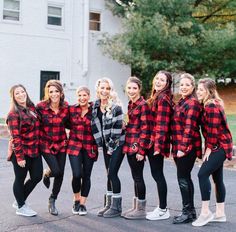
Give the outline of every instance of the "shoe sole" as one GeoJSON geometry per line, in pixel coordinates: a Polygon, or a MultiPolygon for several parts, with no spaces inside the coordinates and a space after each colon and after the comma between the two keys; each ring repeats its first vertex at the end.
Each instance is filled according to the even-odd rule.
{"type": "Polygon", "coordinates": [[[87,211],[86,213],[80,213],[82,212],[78,213],[79,216],[83,216],[87,215],[87,211]]]}
{"type": "Polygon", "coordinates": [[[79,215],[79,212],[72,210],[72,213],[75,215],[79,215]]]}
{"type": "Polygon", "coordinates": [[[16,212],[16,215],[28,217],[33,217],[37,215],[37,213],[35,214],[30,214],[32,215],[27,214],[23,214],[23,213],[16,212]]]}
{"type": "Polygon", "coordinates": [[[146,217],[146,219],[151,221],[160,220],[165,220],[170,218],[170,216],[168,217],[162,217],[150,218],[146,217]]]}

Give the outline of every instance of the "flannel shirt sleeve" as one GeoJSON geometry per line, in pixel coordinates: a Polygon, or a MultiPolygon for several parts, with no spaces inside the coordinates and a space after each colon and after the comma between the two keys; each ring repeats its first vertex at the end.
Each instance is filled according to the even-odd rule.
{"type": "Polygon", "coordinates": [[[111,154],[117,148],[119,144],[119,140],[122,132],[122,127],[124,115],[123,114],[122,108],[120,106],[116,106],[114,110],[115,112],[112,119],[112,123],[111,134],[108,144],[108,150],[111,154]]]}
{"type": "Polygon", "coordinates": [[[14,113],[10,113],[7,119],[8,127],[12,138],[13,148],[17,161],[18,162],[24,160],[24,155],[23,151],[21,135],[20,128],[19,116],[18,115],[14,113]]]}
{"type": "Polygon", "coordinates": [[[155,142],[155,148],[159,150],[154,150],[160,152],[164,149],[165,145],[166,134],[169,133],[170,122],[171,120],[172,107],[167,99],[163,98],[158,102],[158,106],[156,114],[156,118],[154,119],[156,123],[155,130],[155,135],[156,133],[154,144],[155,142]]]}
{"type": "Polygon", "coordinates": [[[186,112],[185,128],[184,129],[183,136],[180,148],[181,151],[185,153],[188,152],[189,146],[191,145],[194,134],[197,129],[198,131],[198,123],[200,116],[201,111],[200,104],[199,104],[195,101],[193,101],[189,103],[189,106],[186,112]]]}
{"type": "Polygon", "coordinates": [[[217,139],[219,134],[218,129],[219,127],[220,129],[221,120],[221,116],[219,111],[217,107],[213,104],[209,104],[209,105],[205,107],[206,117],[206,126],[207,124],[206,131],[206,148],[208,148],[212,150],[213,148],[217,143],[217,139]]]}
{"type": "Polygon", "coordinates": [[[139,144],[139,149],[137,153],[144,156],[145,154],[145,150],[149,148],[150,142],[150,131],[151,117],[151,113],[148,105],[147,104],[143,104],[141,107],[141,113],[140,122],[141,120],[140,127],[140,132],[141,130],[139,144]]]}

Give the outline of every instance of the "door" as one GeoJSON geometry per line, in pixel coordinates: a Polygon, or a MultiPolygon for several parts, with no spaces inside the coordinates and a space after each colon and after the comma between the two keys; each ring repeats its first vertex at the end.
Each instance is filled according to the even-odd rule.
{"type": "Polygon", "coordinates": [[[40,100],[42,100],[44,96],[44,89],[47,82],[47,81],[52,79],[59,80],[60,78],[60,72],[48,71],[41,71],[40,76],[40,100]]]}

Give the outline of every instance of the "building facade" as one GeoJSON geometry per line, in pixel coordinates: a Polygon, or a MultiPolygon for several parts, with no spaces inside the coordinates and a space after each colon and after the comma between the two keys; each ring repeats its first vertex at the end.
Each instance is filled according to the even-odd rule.
{"type": "Polygon", "coordinates": [[[92,95],[92,100],[95,96],[95,83],[97,79],[105,76],[112,79],[122,101],[126,102],[127,100],[124,94],[124,86],[127,79],[130,74],[130,67],[121,64],[103,55],[100,48],[97,44],[103,33],[113,34],[118,33],[123,29],[119,18],[113,16],[111,12],[106,8],[104,0],[26,0],[0,0],[0,78],[1,82],[0,89],[1,108],[0,109],[0,117],[5,117],[8,111],[10,102],[9,94],[9,90],[12,85],[19,83],[23,84],[27,89],[32,100],[36,103],[43,97],[43,89],[48,79],[59,79],[63,84],[65,92],[66,98],[71,104],[76,101],[75,90],[80,85],[85,85],[90,88],[92,95]]]}

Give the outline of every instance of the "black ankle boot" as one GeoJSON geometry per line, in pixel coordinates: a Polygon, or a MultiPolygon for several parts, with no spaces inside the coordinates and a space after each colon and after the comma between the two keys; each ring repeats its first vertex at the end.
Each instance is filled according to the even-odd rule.
{"type": "Polygon", "coordinates": [[[173,224],[179,224],[188,223],[193,221],[192,213],[191,212],[188,208],[188,206],[184,206],[186,207],[184,209],[183,207],[182,214],[178,216],[175,216],[173,220],[173,224]]]}
{"type": "Polygon", "coordinates": [[[55,206],[55,200],[57,200],[51,197],[49,198],[48,209],[49,213],[55,216],[59,215],[58,214],[58,211],[55,206]]]}

